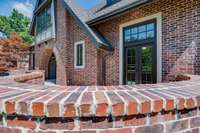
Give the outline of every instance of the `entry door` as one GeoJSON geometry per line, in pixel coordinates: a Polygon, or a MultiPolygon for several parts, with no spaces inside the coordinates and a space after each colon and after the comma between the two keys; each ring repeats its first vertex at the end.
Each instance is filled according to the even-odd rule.
{"type": "Polygon", "coordinates": [[[130,85],[133,84],[140,84],[155,83],[155,79],[154,62],[153,49],[151,45],[145,45],[147,46],[137,47],[127,48],[126,51],[126,71],[125,69],[126,75],[126,83],[124,83],[130,85]]]}
{"type": "Polygon", "coordinates": [[[56,60],[54,55],[53,54],[49,62],[49,68],[48,75],[48,79],[53,80],[57,79],[56,78],[56,60]]]}
{"type": "Polygon", "coordinates": [[[147,84],[156,83],[156,32],[156,22],[155,20],[152,20],[145,22],[131,26],[125,28],[124,31],[124,84],[129,84],[127,85],[136,84],[147,84]]]}

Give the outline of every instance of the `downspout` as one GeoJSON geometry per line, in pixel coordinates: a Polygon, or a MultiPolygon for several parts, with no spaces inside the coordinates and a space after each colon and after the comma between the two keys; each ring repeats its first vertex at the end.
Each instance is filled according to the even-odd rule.
{"type": "Polygon", "coordinates": [[[104,54],[103,52],[102,57],[101,63],[102,65],[101,64],[102,69],[101,67],[102,71],[102,85],[106,85],[106,58],[113,53],[109,51],[102,51],[107,53],[104,54]]]}

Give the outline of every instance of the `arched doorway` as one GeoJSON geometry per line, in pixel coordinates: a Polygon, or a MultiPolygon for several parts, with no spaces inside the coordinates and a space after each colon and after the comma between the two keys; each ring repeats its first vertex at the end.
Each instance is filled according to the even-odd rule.
{"type": "Polygon", "coordinates": [[[54,83],[61,85],[66,85],[66,71],[65,66],[62,60],[62,57],[59,52],[57,48],[53,47],[55,48],[45,48],[40,51],[40,58],[38,64],[40,70],[44,70],[45,72],[45,79],[50,81],[54,81],[54,83]],[[57,65],[58,64],[60,65],[57,65]]]}
{"type": "Polygon", "coordinates": [[[57,70],[56,66],[57,68],[56,63],[56,59],[54,54],[53,53],[49,60],[48,69],[48,80],[51,82],[56,83],[56,68],[57,70]]]}

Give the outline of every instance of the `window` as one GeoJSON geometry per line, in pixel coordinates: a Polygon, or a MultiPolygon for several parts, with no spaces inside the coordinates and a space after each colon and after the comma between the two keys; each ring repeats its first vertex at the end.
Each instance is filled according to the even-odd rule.
{"type": "Polygon", "coordinates": [[[44,10],[37,15],[37,34],[38,34],[46,30],[50,27],[52,26],[51,17],[51,5],[48,5],[44,10]]]}
{"type": "Polygon", "coordinates": [[[75,49],[74,53],[75,61],[74,59],[75,64],[75,68],[84,68],[85,66],[85,46],[83,45],[85,45],[84,41],[79,42],[75,43],[75,47],[74,51],[75,49]]]}
{"type": "Polygon", "coordinates": [[[39,44],[49,40],[53,38],[56,38],[55,25],[55,12],[54,7],[55,9],[55,5],[54,1],[43,1],[45,2],[49,2],[45,4],[47,4],[43,9],[39,10],[38,11],[37,15],[36,16],[36,25],[35,29],[36,33],[36,44],[39,44]]]}
{"type": "Polygon", "coordinates": [[[141,41],[145,40],[154,39],[155,37],[155,24],[154,22],[150,22],[145,24],[135,26],[131,26],[125,29],[124,32],[124,39],[125,43],[128,43],[141,41]]]}

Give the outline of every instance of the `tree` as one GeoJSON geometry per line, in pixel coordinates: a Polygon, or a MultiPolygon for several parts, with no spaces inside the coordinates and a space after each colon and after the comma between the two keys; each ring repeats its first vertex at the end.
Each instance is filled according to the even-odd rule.
{"type": "Polygon", "coordinates": [[[1,32],[8,37],[9,37],[11,33],[15,32],[19,34],[22,39],[28,44],[31,44],[33,41],[33,39],[31,35],[29,35],[29,27],[31,22],[29,18],[25,16],[21,13],[19,13],[16,9],[12,9],[14,10],[12,11],[10,16],[6,17],[8,16],[0,16],[0,32],[1,32]]]}
{"type": "Polygon", "coordinates": [[[10,33],[10,34],[9,38],[6,38],[0,39],[0,72],[4,72],[17,67],[17,61],[26,55],[27,55],[29,47],[28,46],[23,40],[17,33],[10,33]]]}

